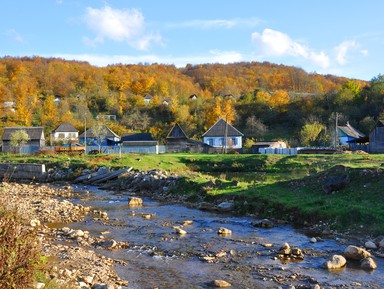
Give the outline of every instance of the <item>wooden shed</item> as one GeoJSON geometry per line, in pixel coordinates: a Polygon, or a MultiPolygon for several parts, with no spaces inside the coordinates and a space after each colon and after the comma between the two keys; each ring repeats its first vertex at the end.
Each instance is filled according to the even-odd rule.
{"type": "Polygon", "coordinates": [[[374,129],[372,131],[369,136],[369,152],[374,153],[384,153],[384,120],[379,120],[376,125],[374,129]]]}
{"type": "Polygon", "coordinates": [[[29,140],[24,146],[20,149],[22,153],[33,153],[39,150],[40,148],[45,147],[45,140],[44,127],[5,127],[2,137],[2,152],[14,152],[14,147],[12,147],[10,143],[11,141],[11,137],[13,133],[19,130],[24,130],[28,134],[29,140]]]}

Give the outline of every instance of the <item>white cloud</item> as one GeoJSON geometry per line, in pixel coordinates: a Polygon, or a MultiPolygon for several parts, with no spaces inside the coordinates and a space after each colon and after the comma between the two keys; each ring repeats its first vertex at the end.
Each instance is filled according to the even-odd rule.
{"type": "Polygon", "coordinates": [[[330,66],[330,61],[329,56],[322,52],[316,52],[312,50],[308,47],[293,40],[286,34],[279,31],[274,30],[270,29],[264,29],[261,34],[257,32],[252,33],[251,37],[252,41],[256,46],[260,48],[263,53],[270,56],[289,56],[306,59],[322,68],[326,68],[330,66]]]}
{"type": "Polygon", "coordinates": [[[105,39],[110,39],[119,42],[126,42],[133,47],[139,50],[144,50],[148,49],[152,41],[161,42],[161,38],[160,35],[145,34],[145,26],[144,17],[138,9],[124,10],[114,9],[106,5],[104,8],[98,9],[88,7],[86,11],[86,15],[84,16],[84,20],[87,25],[96,35],[94,39],[85,38],[86,42],[89,44],[95,45],[104,42],[105,39]]]}
{"type": "Polygon", "coordinates": [[[232,28],[236,26],[258,26],[261,21],[261,20],[257,18],[243,19],[236,18],[234,19],[219,19],[207,20],[199,19],[177,23],[170,23],[166,26],[168,27],[175,28],[197,28],[201,29],[220,28],[228,28],[226,29],[232,28]]]}
{"type": "Polygon", "coordinates": [[[15,29],[9,29],[11,30],[7,30],[5,33],[6,36],[16,42],[20,43],[24,43],[25,41],[21,34],[16,31],[15,29]]]}
{"type": "Polygon", "coordinates": [[[353,50],[357,48],[358,46],[358,45],[355,41],[351,40],[349,40],[343,42],[335,48],[336,54],[336,58],[337,62],[341,65],[345,65],[347,62],[347,54],[349,50],[353,50]]]}

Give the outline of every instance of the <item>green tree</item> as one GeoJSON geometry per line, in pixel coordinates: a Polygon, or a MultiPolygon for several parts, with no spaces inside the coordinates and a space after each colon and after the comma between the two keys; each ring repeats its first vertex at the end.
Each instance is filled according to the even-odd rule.
{"type": "Polygon", "coordinates": [[[18,148],[19,153],[21,153],[21,147],[25,145],[29,140],[30,139],[26,131],[24,130],[17,130],[11,134],[10,141],[11,146],[18,148]]]}
{"type": "Polygon", "coordinates": [[[304,124],[299,134],[300,140],[302,145],[304,146],[308,146],[317,144],[317,140],[319,139],[320,133],[324,130],[325,126],[318,121],[315,121],[304,124]]]}
{"type": "Polygon", "coordinates": [[[104,126],[106,125],[98,124],[96,125],[95,125],[91,128],[91,132],[92,132],[94,139],[95,137],[97,141],[98,149],[99,153],[101,153],[101,149],[102,143],[106,136],[108,132],[106,127],[104,126]]]}

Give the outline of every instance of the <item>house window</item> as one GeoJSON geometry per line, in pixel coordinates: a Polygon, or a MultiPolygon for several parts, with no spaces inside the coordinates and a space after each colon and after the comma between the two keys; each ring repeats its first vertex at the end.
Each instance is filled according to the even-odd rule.
{"type": "Polygon", "coordinates": [[[208,145],[213,146],[214,142],[215,141],[211,138],[210,138],[207,140],[208,144],[208,145]]]}
{"type": "Polygon", "coordinates": [[[235,146],[239,145],[238,144],[238,139],[236,138],[231,138],[231,140],[230,145],[235,146]]]}
{"type": "Polygon", "coordinates": [[[222,146],[224,145],[224,138],[219,138],[219,145],[222,146]]]}
{"type": "Polygon", "coordinates": [[[65,134],[63,133],[59,133],[58,138],[60,139],[64,139],[65,138],[65,134]]]}

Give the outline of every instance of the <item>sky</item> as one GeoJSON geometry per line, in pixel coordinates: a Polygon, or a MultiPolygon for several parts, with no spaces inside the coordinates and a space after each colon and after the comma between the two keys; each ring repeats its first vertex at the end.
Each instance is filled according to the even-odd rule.
{"type": "Polygon", "coordinates": [[[368,81],[384,72],[384,1],[380,0],[224,0],[113,0],[106,1],[96,0],[0,0],[1,5],[0,30],[0,57],[10,56],[15,57],[31,56],[52,57],[70,60],[86,61],[95,66],[103,66],[117,64],[157,63],[174,65],[180,67],[190,64],[252,62],[268,62],[298,67],[310,73],[329,74],[368,81]]]}

